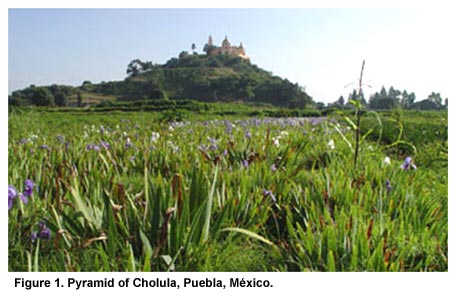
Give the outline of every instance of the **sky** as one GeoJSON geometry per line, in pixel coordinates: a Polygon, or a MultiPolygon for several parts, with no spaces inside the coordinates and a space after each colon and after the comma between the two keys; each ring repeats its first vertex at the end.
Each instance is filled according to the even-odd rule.
{"type": "Polygon", "coordinates": [[[79,85],[86,80],[93,82],[120,80],[125,79],[127,64],[134,58],[161,64],[185,50],[190,51],[193,42],[200,53],[210,34],[218,46],[226,35],[233,45],[243,44],[252,63],[274,74],[305,87],[314,100],[327,103],[336,101],[341,94],[345,97],[357,86],[362,61],[366,60],[364,79],[366,96],[380,90],[382,86],[415,92],[418,100],[425,99],[432,91],[441,93],[442,98],[454,96],[457,91],[451,79],[456,67],[455,22],[449,10],[404,8],[286,9],[213,9],[8,9],[8,92],[24,88],[32,84],[39,85],[63,84],[79,85]]]}

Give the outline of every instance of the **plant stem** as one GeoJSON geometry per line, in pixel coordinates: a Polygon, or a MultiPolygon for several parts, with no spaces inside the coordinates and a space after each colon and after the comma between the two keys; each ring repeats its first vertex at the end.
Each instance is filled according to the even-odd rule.
{"type": "Polygon", "coordinates": [[[356,108],[356,143],[355,147],[354,164],[354,170],[356,170],[357,165],[357,161],[359,149],[360,126],[360,118],[361,120],[360,113],[361,103],[362,85],[362,81],[364,68],[365,64],[365,60],[363,60],[360,76],[359,81],[358,100],[359,98],[356,108]]]}

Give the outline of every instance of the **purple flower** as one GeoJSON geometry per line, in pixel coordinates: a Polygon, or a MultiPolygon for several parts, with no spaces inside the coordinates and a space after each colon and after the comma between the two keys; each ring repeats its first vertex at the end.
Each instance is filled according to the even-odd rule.
{"type": "Polygon", "coordinates": [[[110,146],[107,142],[101,141],[100,145],[105,149],[108,150],[110,149],[110,146]]]}
{"type": "Polygon", "coordinates": [[[94,145],[93,144],[89,144],[86,146],[86,150],[89,150],[87,151],[92,150],[93,150],[94,145]]]}
{"type": "Polygon", "coordinates": [[[222,154],[223,156],[227,156],[228,154],[228,153],[227,149],[225,149],[222,154]]]}
{"type": "Polygon", "coordinates": [[[18,195],[17,192],[17,191],[14,186],[10,185],[9,184],[8,191],[8,210],[10,210],[11,209],[13,205],[13,201],[16,196],[18,195]]]}
{"type": "Polygon", "coordinates": [[[246,131],[245,133],[245,137],[249,139],[251,139],[252,135],[250,132],[251,131],[246,131]]]}
{"type": "Polygon", "coordinates": [[[49,240],[51,237],[51,232],[44,222],[40,221],[38,224],[38,229],[40,229],[36,232],[33,232],[31,236],[31,240],[34,241],[38,238],[39,239],[49,240]]]}
{"type": "Polygon", "coordinates": [[[27,138],[23,138],[19,140],[18,143],[19,144],[25,144],[29,142],[29,139],[27,138]]]}
{"type": "Polygon", "coordinates": [[[13,208],[14,199],[17,197],[19,197],[24,204],[26,204],[28,203],[28,199],[22,193],[18,193],[15,187],[11,185],[9,185],[8,190],[8,210],[11,210],[12,206],[13,208]]]}
{"type": "Polygon", "coordinates": [[[388,193],[390,193],[392,189],[392,186],[390,180],[386,180],[386,186],[388,193]]]}
{"type": "Polygon", "coordinates": [[[28,197],[32,196],[33,192],[33,187],[34,189],[35,185],[32,180],[28,179],[25,181],[24,188],[24,194],[27,198],[28,197]]]}
{"type": "Polygon", "coordinates": [[[246,160],[243,160],[243,166],[246,168],[248,168],[249,164],[250,163],[246,160]]]}
{"type": "Polygon", "coordinates": [[[405,158],[404,162],[401,166],[402,169],[405,170],[413,169],[414,171],[417,168],[415,164],[412,163],[412,158],[409,156],[405,158]]]}
{"type": "Polygon", "coordinates": [[[128,149],[132,147],[133,147],[133,143],[131,142],[130,138],[127,138],[126,141],[125,145],[126,149],[128,149]]]}
{"type": "Polygon", "coordinates": [[[48,146],[46,145],[41,145],[39,148],[41,149],[50,150],[52,149],[48,146]]]}
{"type": "Polygon", "coordinates": [[[273,171],[273,172],[277,170],[276,166],[274,163],[271,167],[271,171],[273,171]]]}
{"type": "Polygon", "coordinates": [[[277,202],[276,198],[271,190],[269,190],[263,189],[263,193],[264,197],[270,197],[273,202],[275,203],[277,202]]]}

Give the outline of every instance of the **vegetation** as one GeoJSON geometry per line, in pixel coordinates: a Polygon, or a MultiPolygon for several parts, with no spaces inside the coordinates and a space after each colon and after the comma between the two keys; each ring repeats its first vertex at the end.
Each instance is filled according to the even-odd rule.
{"type": "Polygon", "coordinates": [[[16,108],[10,112],[8,143],[9,214],[8,219],[9,271],[343,271],[444,271],[448,270],[447,112],[387,111],[376,114],[360,111],[360,136],[357,169],[353,164],[355,140],[354,122],[350,113],[331,114],[326,118],[253,118],[234,115],[222,119],[183,110],[180,114],[168,110],[157,112],[98,112],[94,115],[92,109],[66,112],[40,111],[16,108]]]}
{"type": "Polygon", "coordinates": [[[225,55],[207,56],[182,52],[179,58],[172,58],[163,65],[154,65],[151,61],[144,62],[138,59],[131,61],[127,68],[128,77],[122,81],[113,81],[96,84],[86,81],[80,87],[56,86],[38,87],[44,90],[51,89],[52,96],[45,96],[38,91],[36,86],[13,92],[10,98],[10,105],[24,105],[31,104],[41,106],[53,106],[55,101],[56,106],[81,105],[83,100],[96,96],[104,96],[109,100],[128,101],[166,99],[188,99],[209,102],[231,102],[235,101],[268,103],[277,106],[302,109],[311,104],[312,100],[302,87],[292,83],[286,79],[279,78],[241,58],[235,56],[225,55]],[[80,97],[76,103],[76,96],[80,97]],[[74,100],[72,104],[68,102],[74,100]]]}

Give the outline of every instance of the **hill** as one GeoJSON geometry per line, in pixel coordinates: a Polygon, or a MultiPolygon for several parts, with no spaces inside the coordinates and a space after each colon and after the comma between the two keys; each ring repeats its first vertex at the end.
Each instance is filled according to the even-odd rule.
{"type": "Polygon", "coordinates": [[[204,55],[181,52],[178,58],[172,58],[164,64],[155,64],[134,59],[127,67],[127,77],[121,81],[102,82],[96,85],[86,80],[80,87],[56,85],[37,87],[32,86],[25,89],[13,92],[9,99],[11,105],[18,105],[77,106],[100,103],[106,101],[130,101],[167,99],[174,100],[187,99],[208,102],[229,102],[266,103],[276,106],[292,108],[303,108],[312,103],[312,99],[298,84],[294,84],[250,63],[249,59],[245,59],[231,55],[204,55]]]}

